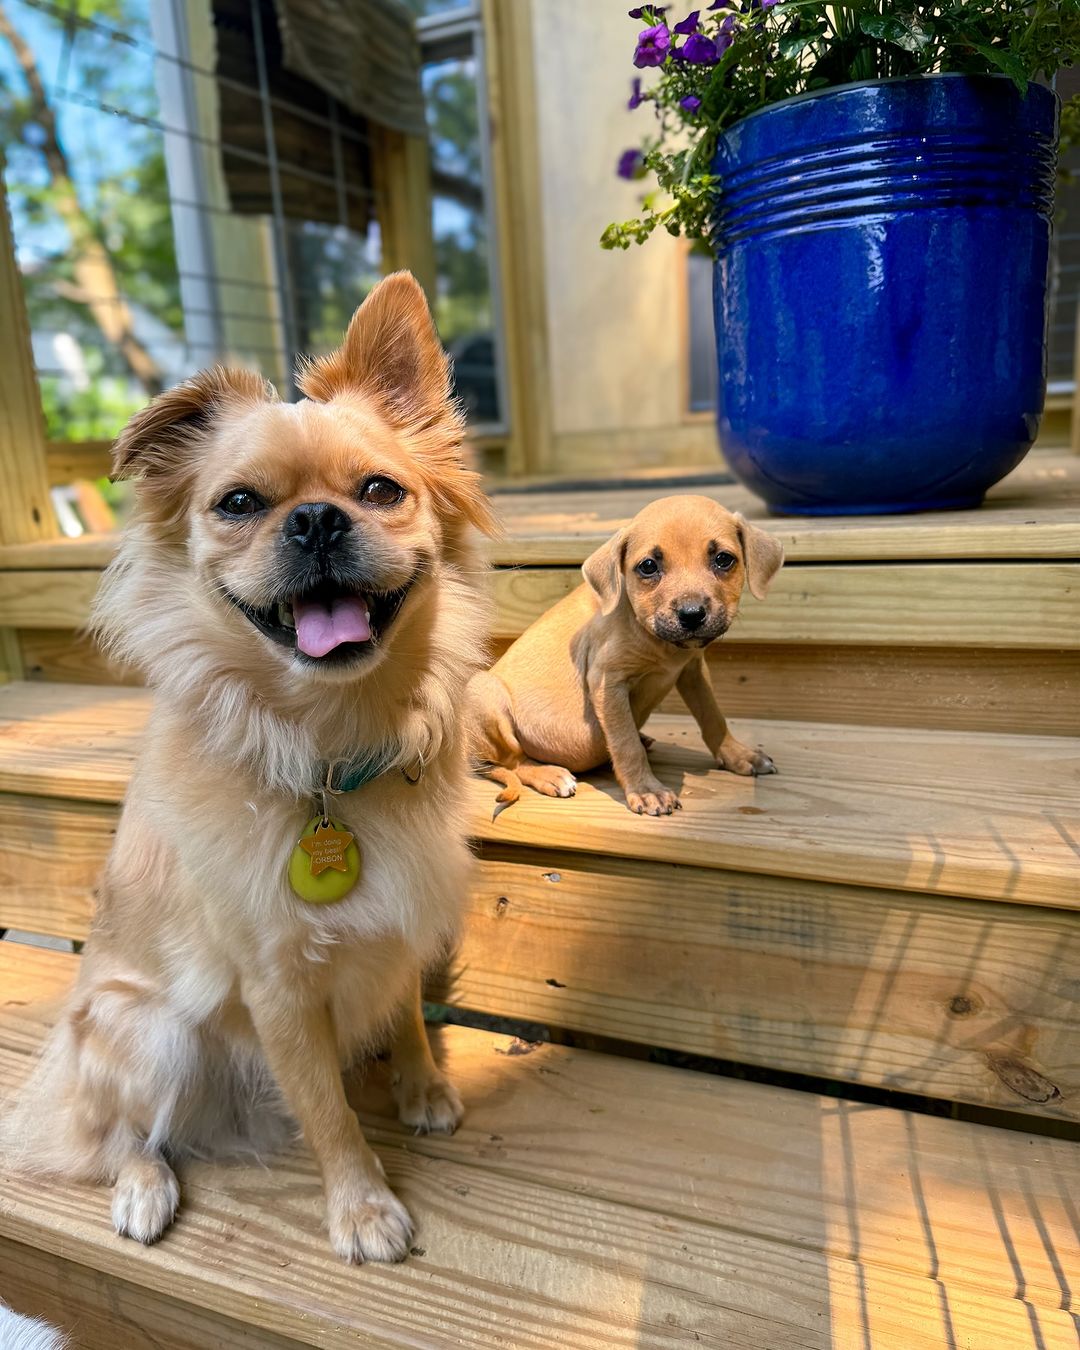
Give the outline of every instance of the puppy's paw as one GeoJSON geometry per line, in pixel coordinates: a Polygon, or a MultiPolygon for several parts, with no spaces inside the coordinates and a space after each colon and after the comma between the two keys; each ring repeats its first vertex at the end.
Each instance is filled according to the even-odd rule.
{"type": "Polygon", "coordinates": [[[330,1241],[336,1253],[347,1263],[358,1265],[368,1261],[398,1262],[404,1259],[408,1251],[413,1231],[412,1220],[404,1206],[387,1187],[373,1188],[351,1202],[331,1202],[328,1223],[330,1241]]]}
{"type": "Polygon", "coordinates": [[[520,765],[516,771],[521,782],[541,794],[558,798],[569,798],[576,794],[577,780],[571,772],[563,767],[552,765],[520,765]]]}
{"type": "Polygon", "coordinates": [[[754,749],[736,741],[728,741],[721,749],[717,757],[719,767],[741,776],[762,776],[777,773],[776,766],[769,756],[760,749],[754,749]]]}
{"type": "Polygon", "coordinates": [[[663,816],[672,814],[676,810],[681,809],[681,803],[677,794],[656,781],[635,790],[627,790],[626,795],[627,805],[630,811],[640,815],[663,816]]]}
{"type": "Polygon", "coordinates": [[[454,1133],[464,1114],[464,1107],[456,1088],[443,1074],[423,1079],[407,1079],[403,1077],[394,1082],[392,1089],[401,1123],[419,1133],[454,1133]]]}
{"type": "Polygon", "coordinates": [[[117,1233],[148,1245],[157,1241],[172,1222],[179,1204],[179,1187],[175,1174],[162,1159],[141,1159],[124,1165],[115,1184],[112,1203],[112,1222],[117,1233]]]}

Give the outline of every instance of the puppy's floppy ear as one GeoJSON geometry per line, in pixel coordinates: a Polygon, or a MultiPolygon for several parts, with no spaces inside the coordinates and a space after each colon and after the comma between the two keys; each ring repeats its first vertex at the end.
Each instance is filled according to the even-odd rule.
{"type": "Polygon", "coordinates": [[[773,579],[783,564],[784,552],[781,542],[768,532],[746,521],[740,513],[734,513],[742,549],[748,586],[755,599],[763,600],[773,579]]]}
{"type": "Polygon", "coordinates": [[[191,448],[201,432],[208,429],[216,413],[229,404],[252,403],[277,399],[276,391],[254,372],[217,366],[204,371],[158,395],[149,405],[135,414],[120,433],[113,450],[113,478],[142,477],[153,479],[176,476],[183,471],[191,457],[191,448]]]}
{"type": "Polygon", "coordinates": [[[298,383],[302,393],[317,401],[326,401],[351,389],[364,392],[376,400],[392,422],[401,425],[423,424],[442,415],[451,398],[450,361],[439,341],[423,290],[409,271],[398,271],[385,278],[374,287],[353,315],[341,347],[327,356],[311,359],[301,370],[298,383]]]}
{"type": "Polygon", "coordinates": [[[581,566],[584,579],[600,599],[602,615],[611,615],[619,604],[625,589],[624,568],[627,540],[627,533],[625,529],[618,532],[589,556],[581,566]]]}

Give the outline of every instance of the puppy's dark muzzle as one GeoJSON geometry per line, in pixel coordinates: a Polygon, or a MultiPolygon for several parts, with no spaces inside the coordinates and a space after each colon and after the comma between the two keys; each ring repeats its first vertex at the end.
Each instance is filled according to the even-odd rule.
{"type": "Polygon", "coordinates": [[[699,605],[683,605],[656,615],[653,622],[655,635],[662,640],[678,647],[704,647],[725,634],[731,623],[725,610],[699,605]]]}

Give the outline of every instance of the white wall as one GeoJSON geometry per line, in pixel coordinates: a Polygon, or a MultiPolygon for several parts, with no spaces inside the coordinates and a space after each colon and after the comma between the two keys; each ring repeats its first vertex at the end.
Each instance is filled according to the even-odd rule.
{"type": "Polygon", "coordinates": [[[643,185],[618,179],[614,171],[620,151],[636,144],[652,120],[649,106],[627,111],[637,25],[627,17],[628,0],[532,0],[537,99],[553,426],[556,440],[613,442],[611,433],[632,431],[627,440],[639,443],[638,461],[697,460],[715,454],[715,437],[708,423],[688,423],[685,357],[685,262],[682,244],[663,232],[627,252],[601,250],[598,238],[608,222],[637,214],[643,185]],[[675,432],[655,440],[656,454],[649,451],[651,430],[675,432]]]}

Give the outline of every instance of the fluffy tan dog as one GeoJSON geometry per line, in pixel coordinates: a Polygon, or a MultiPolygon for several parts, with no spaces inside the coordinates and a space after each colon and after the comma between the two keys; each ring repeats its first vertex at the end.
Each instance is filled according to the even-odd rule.
{"type": "Polygon", "coordinates": [[[459,814],[467,767],[457,716],[467,679],[481,661],[488,610],[471,527],[492,528],[486,501],[461,459],[462,422],[449,394],[448,367],[419,286],[404,272],[382,282],[357,312],[339,352],[309,365],[301,378],[306,400],[288,405],[252,373],[214,369],[161,396],[130,422],[116,445],[116,472],[139,477],[136,512],[96,605],[96,626],[113,652],[142,669],[156,690],[154,710],[120,821],[74,998],[7,1130],[25,1168],[114,1184],[112,1215],[117,1232],[148,1243],[159,1238],[178,1208],[175,1158],[273,1141],[267,1125],[282,1105],[297,1120],[323,1171],[330,1242],[346,1261],[401,1259],[412,1228],[345,1100],[341,1066],[389,1037],[400,1119],[413,1128],[451,1131],[461,1117],[461,1100],[433,1062],[419,1008],[419,978],[454,933],[471,863],[459,814]],[[329,812],[354,833],[362,858],[355,888],[335,903],[310,903],[289,887],[289,865],[305,826],[319,815],[320,785],[355,780],[358,764],[375,776],[334,800],[329,812]]]}
{"type": "Polygon", "coordinates": [[[778,540],[706,497],[685,495],[654,501],[583,563],[585,583],[539,618],[488,672],[475,676],[469,689],[473,755],[504,788],[499,801],[516,801],[523,783],[546,796],[566,797],[575,794],[575,776],[610,761],[632,812],[654,815],[671,814],[680,801],[651,771],[641,727],[674,686],[699,724],[705,743],[721,767],[741,775],[774,773],[770,757],[737,741],[719,710],[705,663],[704,649],[728,630],[736,615],[744,584],[761,600],[784,559],[778,540]]]}

